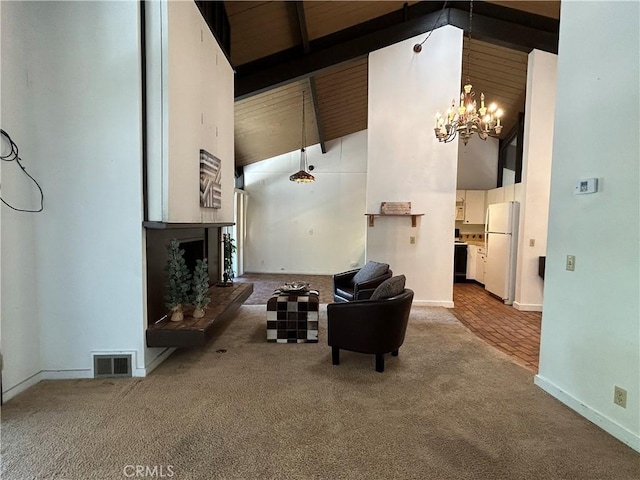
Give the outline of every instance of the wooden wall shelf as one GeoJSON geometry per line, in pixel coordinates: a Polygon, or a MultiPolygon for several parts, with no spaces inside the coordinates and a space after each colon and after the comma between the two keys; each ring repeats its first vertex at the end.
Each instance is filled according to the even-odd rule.
{"type": "Polygon", "coordinates": [[[416,228],[417,224],[417,217],[425,215],[421,213],[403,214],[372,214],[366,213],[365,216],[367,216],[369,223],[369,227],[374,227],[374,221],[375,217],[411,217],[411,226],[416,228]]]}

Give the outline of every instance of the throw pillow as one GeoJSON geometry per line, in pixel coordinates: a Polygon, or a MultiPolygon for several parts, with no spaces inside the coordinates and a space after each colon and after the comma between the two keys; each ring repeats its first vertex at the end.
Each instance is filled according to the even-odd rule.
{"type": "Polygon", "coordinates": [[[404,275],[398,275],[390,278],[386,280],[377,287],[371,296],[369,300],[377,300],[389,298],[398,295],[404,291],[406,279],[404,275]]]}
{"type": "Polygon", "coordinates": [[[385,263],[381,263],[373,261],[369,261],[357,272],[353,278],[353,284],[365,282],[373,279],[386,273],[389,268],[389,265],[385,263]]]}

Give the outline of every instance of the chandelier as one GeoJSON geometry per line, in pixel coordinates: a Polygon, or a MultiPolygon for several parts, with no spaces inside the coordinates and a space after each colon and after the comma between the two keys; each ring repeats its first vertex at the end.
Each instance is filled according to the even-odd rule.
{"type": "Polygon", "coordinates": [[[293,174],[289,177],[289,180],[298,183],[310,183],[315,181],[315,177],[308,172],[307,156],[305,148],[306,144],[305,114],[305,93],[303,90],[302,101],[302,132],[301,139],[300,162],[300,169],[297,173],[293,174]]]}
{"type": "Polygon", "coordinates": [[[470,0],[467,58],[467,81],[460,95],[459,107],[455,109],[455,98],[444,116],[437,112],[435,120],[435,135],[439,142],[448,143],[455,139],[458,134],[466,146],[470,137],[476,132],[483,141],[491,134],[499,135],[502,129],[501,120],[503,112],[495,103],[491,103],[487,109],[485,105],[484,93],[480,93],[480,107],[478,108],[476,99],[469,79],[470,73],[470,59],[472,32],[473,0],[470,0]]]}

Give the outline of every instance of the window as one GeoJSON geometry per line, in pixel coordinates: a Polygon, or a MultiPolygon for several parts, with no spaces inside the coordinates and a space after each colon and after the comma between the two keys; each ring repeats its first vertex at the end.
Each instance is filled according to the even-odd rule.
{"type": "Polygon", "coordinates": [[[524,125],[524,112],[519,114],[518,122],[505,138],[506,139],[500,141],[499,152],[498,175],[498,187],[500,187],[521,182],[522,172],[523,141],[524,125]]]}

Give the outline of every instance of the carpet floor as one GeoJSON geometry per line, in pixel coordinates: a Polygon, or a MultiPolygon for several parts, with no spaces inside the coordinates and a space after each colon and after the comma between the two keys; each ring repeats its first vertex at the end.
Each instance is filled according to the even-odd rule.
{"type": "Polygon", "coordinates": [[[1,477],[5,480],[48,479],[74,480],[139,478],[214,479],[599,479],[627,480],[640,478],[640,455],[534,386],[532,373],[475,337],[445,309],[417,307],[412,311],[406,339],[398,357],[387,356],[385,373],[375,373],[373,356],[342,352],[340,366],[332,366],[330,351],[326,344],[326,306],[322,306],[319,344],[278,344],[266,342],[264,306],[243,305],[233,319],[215,325],[214,338],[203,348],[178,351],[146,378],[55,381],[44,381],[15,398],[2,407],[2,452],[1,477]]]}

